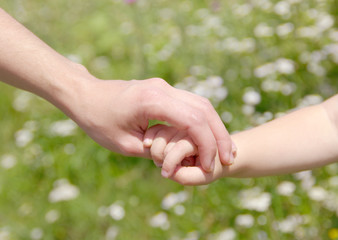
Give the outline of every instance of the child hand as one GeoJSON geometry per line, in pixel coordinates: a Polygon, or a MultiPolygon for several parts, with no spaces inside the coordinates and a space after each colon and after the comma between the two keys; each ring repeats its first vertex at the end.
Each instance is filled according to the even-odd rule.
{"type": "Polygon", "coordinates": [[[145,137],[145,143],[146,147],[150,147],[150,153],[155,165],[162,168],[161,172],[163,177],[168,178],[172,176],[178,166],[193,166],[199,164],[197,153],[197,147],[192,140],[185,131],[180,131],[173,127],[168,126],[164,125],[155,125],[147,130],[145,137]]]}

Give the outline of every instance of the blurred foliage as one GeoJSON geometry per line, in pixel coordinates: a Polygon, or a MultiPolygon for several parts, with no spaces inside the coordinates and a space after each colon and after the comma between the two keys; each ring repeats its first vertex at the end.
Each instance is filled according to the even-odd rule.
{"type": "MultiPolygon", "coordinates": [[[[136,158],[127,158],[110,152],[97,145],[78,128],[66,136],[51,134],[51,125],[66,118],[63,113],[39,98],[1,84],[0,95],[1,126],[0,169],[0,239],[228,239],[338,239],[338,202],[337,163],[309,173],[303,177],[291,175],[253,179],[223,179],[206,187],[185,187],[161,178],[159,172],[150,161],[136,158]],[[65,179],[79,190],[79,195],[73,200],[52,202],[49,196],[60,179],[65,179]],[[269,204],[263,211],[248,209],[241,204],[243,191],[257,189],[257,204],[269,204]],[[170,193],[174,202],[179,200],[177,193],[185,193],[188,197],[172,207],[165,207],[164,203],[170,193]],[[296,187],[290,196],[285,196],[277,187],[286,182],[296,187]],[[158,212],[158,228],[151,223],[158,212]],[[272,202],[259,202],[270,197],[272,202]],[[316,190],[322,198],[316,198],[316,190]],[[20,137],[24,139],[20,145],[20,137]]],[[[223,95],[213,102],[230,131],[238,131],[263,123],[291,109],[315,103],[336,93],[338,89],[338,35],[337,0],[280,1],[268,0],[246,1],[191,1],[187,0],[155,1],[90,0],[58,1],[46,0],[42,1],[2,0],[0,6],[57,51],[75,61],[82,63],[96,76],[103,79],[142,79],[154,77],[161,77],[173,85],[205,95],[210,91],[207,79],[221,79],[223,95]],[[205,88],[195,88],[199,84],[205,88]]]]}

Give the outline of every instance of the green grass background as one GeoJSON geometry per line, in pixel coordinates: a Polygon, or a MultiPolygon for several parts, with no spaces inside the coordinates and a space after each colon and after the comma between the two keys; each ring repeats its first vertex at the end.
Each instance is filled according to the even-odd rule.
{"type": "MultiPolygon", "coordinates": [[[[329,193],[330,198],[319,201],[310,198],[308,192],[293,175],[247,179],[223,179],[206,187],[185,187],[161,178],[159,170],[148,160],[124,157],[110,152],[96,144],[78,128],[73,136],[61,137],[52,136],[48,129],[53,122],[66,119],[65,115],[50,104],[39,98],[31,96],[27,108],[23,111],[16,111],[12,104],[21,92],[1,83],[0,92],[0,133],[0,157],[10,154],[16,158],[17,164],[11,169],[0,168],[0,239],[115,239],[107,234],[108,229],[118,229],[117,239],[284,239],[338,239],[338,185],[331,184],[338,171],[337,164],[314,170],[312,174],[315,186],[319,186],[329,193]],[[258,187],[271,195],[271,206],[264,212],[245,209],[240,205],[240,191],[258,187]],[[80,194],[75,200],[53,203],[47,199],[55,181],[64,178],[79,188],[80,194]],[[188,199],[181,204],[185,209],[184,215],[177,215],[173,209],[163,209],[160,204],[168,193],[176,193],[181,191],[188,192],[188,199]],[[30,121],[34,121],[37,127],[34,131],[34,139],[24,147],[17,147],[14,134],[30,121]],[[98,209],[117,202],[125,209],[125,217],[118,221],[108,216],[99,216],[98,209]],[[300,215],[307,219],[297,226],[295,232],[287,233],[278,229],[278,223],[294,215],[300,215]],[[153,228],[148,221],[159,212],[167,213],[170,229],[153,228]],[[291,181],[297,186],[292,196],[282,196],[277,190],[277,185],[284,181],[291,181]],[[255,223],[248,228],[236,224],[236,216],[250,213],[255,223]],[[44,218],[50,210],[58,210],[60,217],[53,223],[48,223],[44,218]],[[226,229],[235,231],[235,237],[227,238],[218,234],[226,229]],[[73,144],[76,151],[69,155],[63,150],[67,144],[73,144]],[[327,206],[330,199],[335,203],[335,209],[327,206]],[[39,238],[33,231],[43,233],[39,238]]],[[[301,54],[322,51],[327,45],[336,43],[332,36],[338,25],[337,0],[324,0],[292,1],[289,14],[282,16],[273,11],[277,1],[213,1],[166,0],[152,1],[140,0],[131,5],[121,0],[102,0],[98,1],[80,0],[67,1],[37,0],[31,1],[13,0],[9,1],[1,0],[0,6],[61,54],[79,59],[95,76],[104,79],[143,79],[160,76],[174,86],[193,74],[200,82],[211,76],[221,76],[228,91],[228,97],[215,106],[220,115],[226,111],[233,115],[233,120],[226,125],[230,132],[243,130],[257,124],[257,119],[267,111],[275,115],[296,107],[308,95],[318,95],[325,99],[338,92],[338,67],[332,54],[319,62],[327,73],[320,77],[308,71],[307,64],[301,61],[301,54]],[[295,61],[295,72],[289,75],[277,74],[272,78],[281,83],[293,83],[296,89],[291,95],[283,95],[280,91],[268,92],[262,90],[263,79],[255,77],[253,69],[279,58],[286,58],[295,61]],[[315,25],[318,17],[315,11],[328,14],[335,22],[319,35],[308,38],[298,36],[297,29],[315,25]],[[256,48],[249,52],[235,52],[228,49],[219,50],[214,46],[231,37],[240,40],[247,38],[254,40],[256,48]],[[294,24],[294,30],[283,38],[275,33],[269,37],[257,37],[253,31],[259,23],[265,23],[274,29],[287,22],[294,24]],[[255,113],[249,116],[242,113],[243,102],[242,97],[249,87],[260,93],[262,100],[255,108],[255,113]],[[245,4],[252,7],[250,12],[241,17],[236,9],[245,4]],[[213,18],[220,22],[220,28],[213,27],[213,18]],[[201,74],[192,73],[194,67],[203,70],[201,74]],[[187,32],[194,28],[198,30],[194,36],[187,32]],[[260,7],[268,2],[271,6],[265,10],[260,7]],[[163,50],[167,56],[160,55],[163,50]]]]}

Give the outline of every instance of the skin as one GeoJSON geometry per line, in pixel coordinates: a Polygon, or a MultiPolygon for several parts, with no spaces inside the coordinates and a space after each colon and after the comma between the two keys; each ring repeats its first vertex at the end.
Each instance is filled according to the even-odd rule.
{"type": "Polygon", "coordinates": [[[216,156],[215,163],[215,170],[207,174],[199,165],[198,157],[196,162],[190,162],[190,166],[183,166],[179,163],[185,158],[198,155],[192,140],[186,133],[178,131],[173,134],[173,130],[166,126],[157,127],[153,129],[149,129],[155,137],[152,145],[150,151],[157,164],[165,168],[169,165],[173,165],[177,167],[171,178],[171,179],[181,184],[188,185],[198,185],[207,184],[224,177],[256,177],[276,175],[298,172],[299,171],[317,168],[331,163],[338,162],[338,95],[336,95],[326,101],[318,105],[305,108],[291,113],[252,129],[231,135],[238,149],[235,163],[230,166],[223,166],[219,160],[219,156],[216,156]]]}
{"type": "Polygon", "coordinates": [[[149,120],[163,120],[181,130],[186,131],[198,148],[203,169],[208,172],[213,171],[214,167],[214,160],[217,150],[220,154],[220,158],[223,164],[229,164],[231,156],[231,139],[221,120],[208,100],[185,91],[173,88],[162,79],[156,78],[141,80],[124,81],[120,80],[100,80],[90,74],[84,66],[72,62],[52,49],[0,8],[0,81],[33,93],[52,103],[72,119],[92,138],[101,145],[110,150],[129,156],[150,157],[148,145],[152,142],[144,136],[147,129],[149,120]]]}

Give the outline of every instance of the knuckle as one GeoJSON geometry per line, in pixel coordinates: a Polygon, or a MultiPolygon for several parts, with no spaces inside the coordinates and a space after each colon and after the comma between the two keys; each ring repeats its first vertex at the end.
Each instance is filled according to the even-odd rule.
{"type": "Polygon", "coordinates": [[[164,93],[163,91],[156,87],[150,87],[143,89],[141,96],[142,96],[142,100],[147,102],[152,101],[156,102],[160,100],[164,93]]]}
{"type": "Polygon", "coordinates": [[[209,99],[202,97],[199,99],[201,100],[201,104],[200,105],[203,110],[203,111],[208,112],[212,109],[213,109],[213,106],[209,99]]]}
{"type": "Polygon", "coordinates": [[[152,79],[148,79],[148,80],[151,84],[156,86],[165,87],[169,85],[164,79],[160,78],[150,78],[152,79]]]}
{"type": "Polygon", "coordinates": [[[206,120],[206,118],[204,114],[200,111],[199,111],[195,110],[197,111],[191,112],[189,113],[187,117],[187,124],[188,122],[190,126],[192,125],[196,126],[197,125],[202,125],[206,120]]]}

